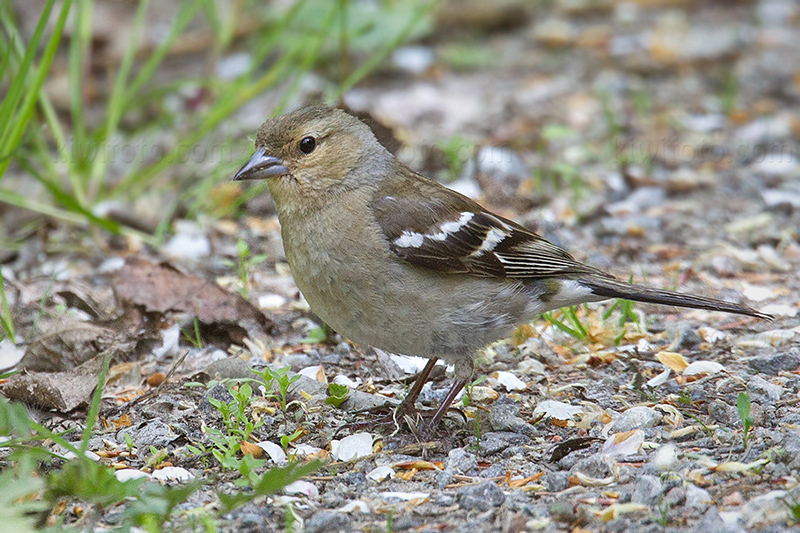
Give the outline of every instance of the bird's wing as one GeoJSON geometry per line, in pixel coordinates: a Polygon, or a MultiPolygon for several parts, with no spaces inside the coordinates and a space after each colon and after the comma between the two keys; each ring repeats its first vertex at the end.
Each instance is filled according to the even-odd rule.
{"type": "Polygon", "coordinates": [[[405,169],[405,179],[380,188],[372,199],[371,206],[375,219],[382,230],[392,252],[410,264],[447,273],[459,273],[485,277],[516,278],[530,279],[577,275],[598,275],[608,278],[608,274],[577,261],[567,252],[518,224],[487,211],[470,199],[405,169]]]}

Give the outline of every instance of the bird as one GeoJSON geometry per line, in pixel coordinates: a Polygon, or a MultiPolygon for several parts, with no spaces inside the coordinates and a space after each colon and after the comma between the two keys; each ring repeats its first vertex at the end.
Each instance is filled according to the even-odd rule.
{"type": "Polygon", "coordinates": [[[394,353],[424,357],[429,360],[398,408],[398,412],[415,413],[415,402],[438,359],[455,366],[453,384],[424,431],[433,432],[473,374],[473,360],[483,347],[510,335],[514,328],[554,309],[612,298],[746,315],[770,321],[772,317],[742,304],[626,283],[601,270],[578,261],[566,251],[519,224],[487,210],[473,200],[411,170],[384,147],[365,123],[341,109],[322,105],[306,107],[265,121],[257,131],[254,154],[234,176],[234,180],[265,180],[276,206],[286,258],[296,284],[316,316],[350,341],[394,353]]]}

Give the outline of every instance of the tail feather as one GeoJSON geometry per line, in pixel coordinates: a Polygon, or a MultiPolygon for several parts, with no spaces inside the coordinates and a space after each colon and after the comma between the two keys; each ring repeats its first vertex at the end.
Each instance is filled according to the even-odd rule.
{"type": "Polygon", "coordinates": [[[701,309],[746,315],[770,321],[775,318],[770,315],[761,313],[745,305],[725,301],[716,299],[690,295],[671,291],[655,289],[621,282],[612,279],[598,278],[579,279],[578,282],[590,289],[593,294],[606,298],[616,298],[649,303],[701,309]]]}

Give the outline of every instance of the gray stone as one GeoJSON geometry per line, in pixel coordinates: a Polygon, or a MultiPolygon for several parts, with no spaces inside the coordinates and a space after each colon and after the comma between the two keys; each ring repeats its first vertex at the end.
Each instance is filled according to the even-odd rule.
{"type": "Polygon", "coordinates": [[[134,447],[138,449],[139,455],[143,457],[150,454],[150,447],[163,448],[179,437],[170,427],[160,419],[153,419],[131,431],[127,431],[123,430],[118,437],[119,442],[124,442],[124,438],[121,433],[129,432],[133,441],[134,447]]]}
{"type": "Polygon", "coordinates": [[[701,520],[694,529],[694,533],[726,533],[726,529],[725,524],[719,514],[716,507],[711,507],[705,514],[701,520]]]}
{"type": "Polygon", "coordinates": [[[217,360],[208,365],[204,371],[211,379],[216,380],[231,379],[236,380],[247,379],[256,377],[252,371],[249,363],[237,357],[228,357],[226,358],[217,360]]]}
{"type": "Polygon", "coordinates": [[[776,375],[782,371],[790,372],[796,370],[800,364],[800,349],[796,348],[791,348],[786,352],[774,354],[766,354],[750,358],[748,361],[749,366],[758,372],[770,375],[776,375]]]}
{"type": "Polygon", "coordinates": [[[505,495],[495,482],[489,481],[485,481],[479,484],[462,487],[457,494],[459,504],[462,508],[467,510],[488,511],[502,505],[505,500],[505,495]]]}
{"type": "Polygon", "coordinates": [[[507,432],[499,432],[495,431],[486,433],[481,437],[480,444],[480,454],[483,456],[493,455],[503,451],[510,446],[523,445],[531,443],[531,439],[525,435],[517,433],[507,432]]]}
{"type": "Polygon", "coordinates": [[[311,516],[305,523],[304,533],[329,533],[346,532],[351,531],[351,518],[346,514],[333,511],[322,510],[311,516]]]}
{"type": "Polygon", "coordinates": [[[345,474],[337,476],[337,479],[343,483],[348,485],[356,489],[362,489],[366,488],[367,484],[367,479],[365,475],[361,472],[350,472],[345,474]]]}
{"type": "Polygon", "coordinates": [[[737,408],[722,401],[717,399],[712,401],[708,406],[708,413],[716,422],[720,423],[723,427],[728,428],[734,427],[735,423],[740,425],[740,419],[737,408]]]}
{"type": "Polygon", "coordinates": [[[474,453],[472,453],[462,448],[453,448],[448,454],[448,458],[445,465],[445,471],[451,474],[465,474],[471,470],[477,468],[477,460],[474,453]]]}
{"type": "Polygon", "coordinates": [[[205,413],[212,413],[218,410],[211,404],[209,400],[212,399],[216,400],[222,403],[229,403],[234,400],[226,384],[220,383],[211,388],[206,392],[198,406],[198,410],[205,413]]]}
{"type": "Polygon", "coordinates": [[[662,414],[652,408],[642,406],[638,407],[633,407],[627,410],[614,420],[613,429],[616,432],[623,432],[637,429],[641,429],[654,427],[659,423],[662,418],[662,414]]]}
{"type": "Polygon", "coordinates": [[[693,484],[688,484],[685,490],[685,503],[686,507],[697,509],[705,511],[713,501],[713,499],[708,491],[693,484]]]}
{"type": "Polygon", "coordinates": [[[515,433],[520,433],[531,437],[536,431],[534,427],[523,419],[517,416],[520,409],[519,405],[510,401],[504,401],[501,399],[494,403],[490,410],[490,420],[492,427],[495,431],[507,431],[515,433]]]}
{"type": "Polygon", "coordinates": [[[508,473],[508,468],[505,462],[500,462],[492,465],[480,472],[480,477],[488,479],[496,477],[504,476],[508,473]]]}
{"type": "Polygon", "coordinates": [[[443,470],[436,473],[435,477],[435,481],[437,488],[441,490],[445,489],[448,485],[452,483],[454,479],[453,473],[443,470]]]}
{"type": "Polygon", "coordinates": [[[297,371],[307,367],[319,364],[320,360],[318,354],[313,354],[302,352],[298,353],[293,353],[285,354],[281,360],[281,367],[290,366],[292,370],[297,371]]]}
{"type": "Polygon", "coordinates": [[[674,506],[681,505],[686,499],[686,490],[681,487],[674,487],[667,492],[664,499],[664,503],[669,506],[674,506]]]}
{"type": "Polygon", "coordinates": [[[448,507],[454,504],[456,499],[455,495],[446,493],[444,493],[432,499],[432,504],[444,507],[448,507]]]}
{"type": "Polygon", "coordinates": [[[569,484],[569,472],[559,472],[548,472],[542,479],[542,485],[550,492],[559,492],[568,488],[569,484]]]}
{"type": "Polygon", "coordinates": [[[782,394],[783,388],[779,385],[771,383],[758,376],[755,376],[748,382],[747,391],[753,401],[765,404],[770,404],[779,400],[782,394]]]}
{"type": "Polygon", "coordinates": [[[638,479],[630,500],[634,503],[639,503],[650,506],[654,505],[657,501],[662,492],[663,488],[662,484],[659,478],[654,476],[644,475],[638,479]]]}
{"type": "Polygon", "coordinates": [[[350,412],[354,412],[372,408],[377,406],[386,405],[393,405],[401,403],[396,400],[387,398],[383,396],[372,394],[356,390],[350,390],[347,399],[339,405],[340,409],[350,412]]]}
{"type": "Polygon", "coordinates": [[[574,473],[579,472],[587,476],[600,479],[614,476],[618,468],[617,462],[611,457],[605,454],[597,453],[589,457],[581,459],[574,464],[569,473],[574,473]]]}
{"type": "MultiPolygon", "coordinates": [[[[314,379],[301,375],[300,379],[291,384],[289,388],[289,394],[298,394],[301,390],[312,396],[319,394],[326,394],[327,389],[327,385],[314,379]]],[[[290,371],[289,376],[292,377],[296,375],[290,371]]],[[[275,388],[277,385],[273,385],[275,388]]]]}
{"type": "Polygon", "coordinates": [[[796,430],[786,432],[781,444],[781,445],[788,454],[793,457],[800,457],[800,431],[796,430]]]}

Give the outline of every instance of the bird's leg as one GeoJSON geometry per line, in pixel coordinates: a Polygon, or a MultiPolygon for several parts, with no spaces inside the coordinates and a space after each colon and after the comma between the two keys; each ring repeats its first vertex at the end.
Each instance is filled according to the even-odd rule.
{"type": "Polygon", "coordinates": [[[409,419],[417,412],[415,404],[437,361],[437,358],[432,358],[418,375],[414,383],[401,403],[386,415],[386,405],[382,405],[364,410],[374,415],[366,422],[355,422],[343,425],[337,429],[336,434],[341,430],[345,428],[357,429],[368,428],[375,428],[382,425],[392,427],[396,433],[400,426],[400,421],[409,419]]]}
{"type": "Polygon", "coordinates": [[[409,414],[415,412],[415,403],[437,362],[437,358],[431,358],[417,377],[412,387],[408,392],[404,399],[398,407],[397,410],[405,414],[409,414]]]}
{"type": "Polygon", "coordinates": [[[424,441],[430,436],[435,434],[436,429],[449,409],[455,399],[472,377],[473,373],[473,361],[471,357],[464,357],[456,361],[455,366],[455,370],[454,383],[443,400],[429,423],[419,435],[424,441]]]}
{"type": "Polygon", "coordinates": [[[461,379],[456,379],[448,393],[441,403],[433,417],[421,435],[426,436],[433,434],[437,427],[455,399],[468,382],[468,378],[459,378],[461,379]]]}

